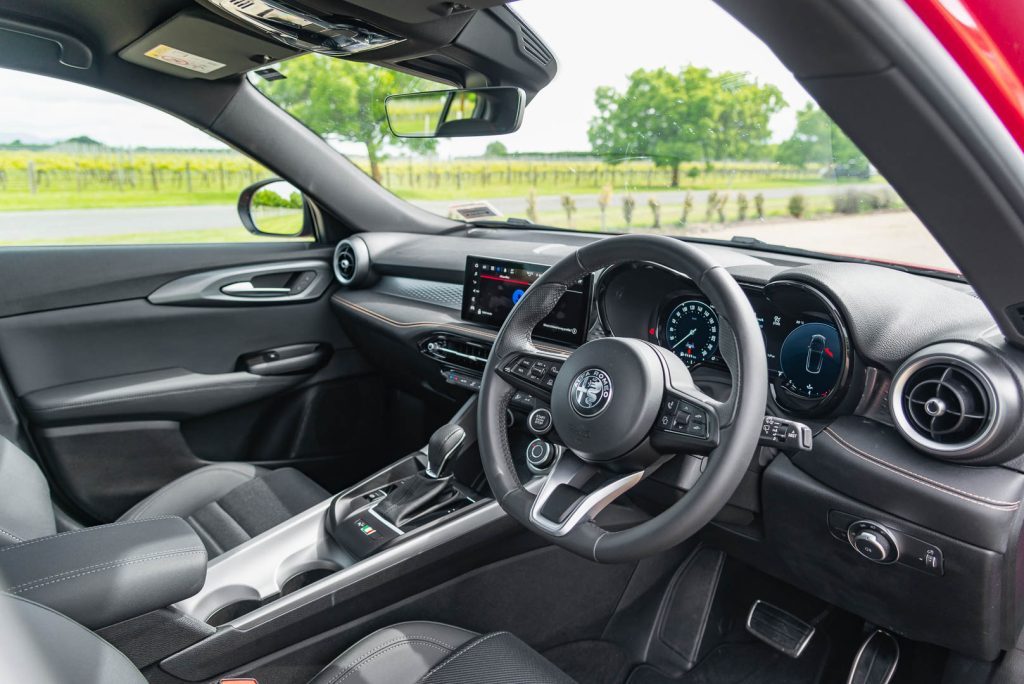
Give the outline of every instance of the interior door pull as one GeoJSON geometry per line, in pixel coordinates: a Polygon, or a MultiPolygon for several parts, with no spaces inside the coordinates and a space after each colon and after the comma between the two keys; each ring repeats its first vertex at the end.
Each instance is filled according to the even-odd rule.
{"type": "Polygon", "coordinates": [[[278,296],[292,294],[291,289],[286,287],[257,287],[250,281],[241,281],[228,284],[221,288],[221,292],[234,296],[253,297],[278,296]]]}

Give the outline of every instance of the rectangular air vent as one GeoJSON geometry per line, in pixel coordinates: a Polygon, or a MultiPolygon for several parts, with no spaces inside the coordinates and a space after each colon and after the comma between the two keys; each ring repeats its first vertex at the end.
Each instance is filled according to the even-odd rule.
{"type": "Polygon", "coordinates": [[[426,337],[419,345],[422,353],[431,358],[451,366],[482,373],[485,367],[492,345],[476,342],[459,336],[440,334],[436,334],[426,337]]]}

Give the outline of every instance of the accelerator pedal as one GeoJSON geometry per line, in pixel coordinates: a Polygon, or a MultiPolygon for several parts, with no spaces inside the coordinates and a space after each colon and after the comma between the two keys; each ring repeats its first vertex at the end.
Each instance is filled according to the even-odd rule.
{"type": "Polygon", "coordinates": [[[849,684],[889,684],[895,672],[899,660],[900,652],[899,643],[893,635],[882,630],[875,630],[863,643],[854,660],[847,682],[849,684]]]}
{"type": "Polygon", "coordinates": [[[816,631],[814,627],[784,610],[761,600],[756,600],[752,606],[747,618],[746,625],[747,631],[766,644],[792,658],[800,657],[816,631]]]}

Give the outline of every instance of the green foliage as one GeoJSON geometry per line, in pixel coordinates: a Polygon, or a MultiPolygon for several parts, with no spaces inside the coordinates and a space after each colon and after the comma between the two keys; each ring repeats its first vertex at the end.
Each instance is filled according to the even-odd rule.
{"type": "Polygon", "coordinates": [[[779,145],[776,154],[776,160],[784,164],[802,167],[808,164],[820,164],[830,166],[837,176],[860,177],[865,178],[869,176],[870,171],[867,159],[863,154],[832,120],[819,108],[810,103],[797,112],[797,124],[793,134],[789,139],[779,145]]]}
{"type": "Polygon", "coordinates": [[[527,209],[526,211],[528,220],[533,223],[537,223],[537,194],[535,188],[531,188],[527,197],[527,209]]]}
{"type": "Polygon", "coordinates": [[[791,196],[788,202],[787,207],[788,213],[795,218],[802,218],[806,210],[806,204],[804,196],[798,193],[791,196]]]}
{"type": "Polygon", "coordinates": [[[737,220],[745,222],[749,208],[749,202],[745,193],[741,192],[737,194],[737,220]]]}
{"type": "Polygon", "coordinates": [[[877,211],[891,208],[892,202],[891,195],[884,190],[878,193],[851,189],[843,193],[833,195],[832,200],[834,213],[845,214],[854,214],[877,211]]]}
{"type": "Polygon", "coordinates": [[[561,196],[561,205],[566,214],[568,228],[573,226],[573,216],[577,209],[577,208],[574,196],[567,194],[561,196]]]}
{"type": "Polygon", "coordinates": [[[755,209],[757,216],[759,220],[764,220],[765,216],[765,198],[762,192],[758,192],[754,197],[755,209]]]}
{"type": "Polygon", "coordinates": [[[657,198],[651,195],[648,200],[648,205],[652,213],[652,227],[656,229],[661,229],[661,205],[657,198]]]}
{"type": "Polygon", "coordinates": [[[711,223],[714,214],[717,208],[719,195],[717,191],[711,191],[707,196],[707,203],[705,213],[705,223],[711,223]]]}
{"type": "Polygon", "coordinates": [[[588,136],[594,152],[613,162],[628,158],[649,157],[656,165],[673,168],[672,187],[679,186],[679,165],[684,161],[700,160],[709,165],[712,160],[753,158],[770,138],[769,119],[786,105],[780,90],[771,85],[762,85],[745,73],[731,72],[713,73],[710,69],[689,66],[676,73],[665,68],[634,70],[624,93],[606,85],[597,89],[594,100],[599,114],[591,121],[588,136]]]}
{"type": "Polygon", "coordinates": [[[636,202],[635,198],[631,194],[627,194],[623,199],[622,204],[623,217],[625,221],[627,228],[631,226],[636,202]]]}
{"type": "Polygon", "coordinates": [[[436,139],[402,139],[392,136],[386,118],[384,104],[387,95],[437,89],[437,84],[391,69],[315,54],[308,54],[281,63],[276,68],[287,78],[269,82],[260,80],[256,85],[265,95],[321,136],[330,139],[363,143],[370,162],[372,176],[379,182],[381,178],[379,164],[386,156],[388,146],[403,146],[418,152],[427,152],[436,148],[436,139]]]}
{"type": "Polygon", "coordinates": [[[504,157],[509,155],[506,145],[500,141],[492,141],[486,146],[484,156],[487,157],[504,157]]]}
{"type": "Polygon", "coordinates": [[[687,191],[684,198],[682,213],[680,221],[680,226],[686,226],[688,222],[689,216],[693,209],[694,203],[693,192],[687,191]]]}
{"type": "Polygon", "coordinates": [[[725,208],[729,197],[727,193],[724,193],[718,197],[718,199],[715,210],[717,214],[720,223],[725,223],[726,219],[725,214],[725,208]]]}
{"type": "Polygon", "coordinates": [[[291,193],[290,197],[284,197],[273,191],[264,189],[257,192],[253,195],[252,202],[252,207],[267,207],[296,208],[301,209],[303,205],[301,194],[297,192],[291,193]]]}

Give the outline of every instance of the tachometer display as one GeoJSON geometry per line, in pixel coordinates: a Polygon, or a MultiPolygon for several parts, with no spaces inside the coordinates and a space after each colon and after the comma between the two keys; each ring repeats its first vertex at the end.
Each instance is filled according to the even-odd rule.
{"type": "Polygon", "coordinates": [[[835,388],[843,368],[842,345],[838,330],[832,325],[816,322],[809,322],[801,325],[790,332],[783,342],[780,351],[781,383],[784,388],[801,397],[816,399],[827,397],[835,388]]]}
{"type": "Polygon", "coordinates": [[[663,332],[663,345],[679,356],[689,366],[714,359],[717,352],[719,336],[719,324],[717,315],[709,305],[697,300],[689,300],[679,304],[672,309],[664,323],[663,332]]]}

